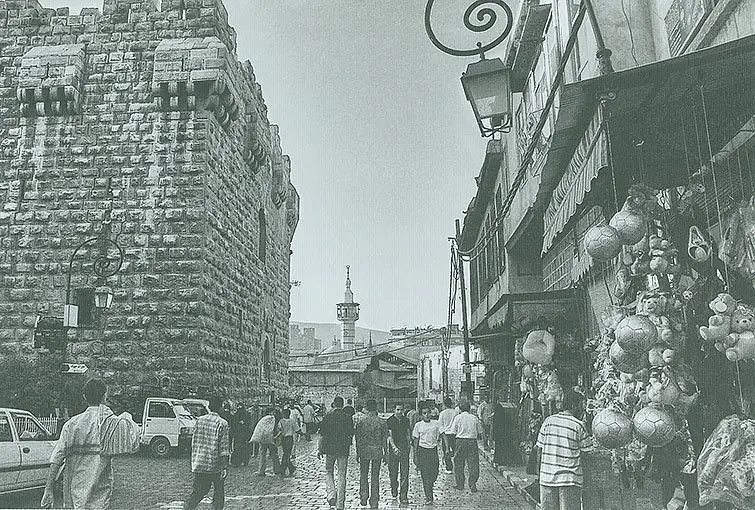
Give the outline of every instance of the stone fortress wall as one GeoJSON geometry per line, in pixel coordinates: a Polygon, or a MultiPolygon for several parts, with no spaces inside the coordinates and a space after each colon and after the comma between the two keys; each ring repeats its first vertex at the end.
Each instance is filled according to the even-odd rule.
{"type": "MultiPolygon", "coordinates": [[[[76,245],[91,237],[106,236],[117,241],[126,255],[121,270],[106,280],[116,295],[111,310],[99,314],[95,326],[70,330],[67,360],[84,363],[117,386],[130,391],[157,386],[173,392],[211,388],[245,399],[287,391],[290,245],[299,217],[299,195],[290,181],[290,158],[282,153],[278,127],[270,123],[261,90],[250,63],[237,60],[236,35],[221,0],[105,0],[103,9],[87,8],[73,16],[68,9],[46,9],[35,0],[0,0],[0,244],[0,344],[29,351],[36,316],[62,316],[69,259],[76,245]]],[[[91,270],[96,249],[82,251],[73,261],[71,288],[97,285],[91,270]]]]}

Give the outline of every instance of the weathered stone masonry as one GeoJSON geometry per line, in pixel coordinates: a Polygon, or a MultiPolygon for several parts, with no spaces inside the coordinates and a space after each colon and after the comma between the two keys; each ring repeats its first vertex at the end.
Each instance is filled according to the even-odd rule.
{"type": "MultiPolygon", "coordinates": [[[[290,181],[290,159],[281,152],[278,127],[269,123],[261,90],[250,63],[237,60],[235,33],[221,0],[105,0],[103,9],[83,9],[79,15],[70,15],[67,9],[45,9],[34,0],[0,0],[0,199],[0,343],[29,350],[36,315],[61,316],[65,295],[67,265],[73,249],[83,240],[104,233],[116,238],[127,255],[122,269],[107,281],[116,294],[113,307],[100,318],[100,327],[69,332],[69,360],[84,362],[122,388],[136,389],[156,385],[184,388],[213,387],[244,398],[287,390],[290,243],[298,222],[299,196],[290,181]]],[[[74,260],[72,286],[93,285],[91,265],[94,253],[85,253],[74,260]]]]}

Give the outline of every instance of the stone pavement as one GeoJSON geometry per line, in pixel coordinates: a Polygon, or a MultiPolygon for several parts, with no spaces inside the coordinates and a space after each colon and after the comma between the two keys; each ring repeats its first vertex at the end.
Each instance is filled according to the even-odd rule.
{"type": "MultiPolygon", "coordinates": [[[[226,509],[327,509],[323,470],[323,461],[316,459],[316,441],[307,442],[300,442],[297,447],[296,471],[293,477],[282,478],[270,475],[264,478],[256,476],[256,467],[231,468],[226,485],[226,509]]],[[[448,508],[461,510],[470,509],[497,509],[528,510],[532,508],[510,483],[481,457],[480,467],[481,475],[477,485],[478,493],[472,493],[467,489],[460,491],[453,487],[453,475],[441,473],[435,486],[435,505],[431,507],[425,506],[420,476],[411,464],[410,471],[409,505],[399,505],[398,501],[391,498],[387,466],[381,467],[381,491],[379,508],[384,509],[448,508]]],[[[128,495],[116,490],[114,502],[116,508],[158,508],[166,510],[176,510],[182,508],[182,501],[189,493],[191,477],[183,467],[182,479],[183,492],[177,491],[175,486],[166,488],[160,501],[138,501],[136,492],[128,495]]],[[[359,505],[359,472],[355,458],[351,454],[347,474],[346,509],[364,508],[359,505]]],[[[211,508],[211,499],[207,496],[200,505],[200,509],[211,508]]],[[[152,459],[136,458],[128,461],[152,462],[152,459]]],[[[183,463],[188,464],[188,459],[181,459],[183,463]]],[[[268,467],[269,474],[273,468],[268,467]]]]}

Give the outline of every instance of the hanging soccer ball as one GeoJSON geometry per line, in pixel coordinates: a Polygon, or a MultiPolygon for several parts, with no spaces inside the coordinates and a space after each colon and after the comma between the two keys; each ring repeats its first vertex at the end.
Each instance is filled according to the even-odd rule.
{"type": "Polygon", "coordinates": [[[644,353],[633,352],[625,350],[614,340],[609,350],[609,358],[614,365],[620,372],[632,374],[642,369],[646,366],[647,357],[644,353]]]}
{"type": "Polygon", "coordinates": [[[598,413],[594,418],[592,424],[592,429],[596,440],[604,447],[613,449],[622,447],[632,441],[632,420],[624,414],[615,410],[608,408],[598,413]]]}
{"type": "Polygon", "coordinates": [[[584,244],[586,250],[593,259],[600,261],[607,261],[612,259],[620,253],[622,245],[622,240],[617,231],[612,227],[608,225],[593,226],[585,235],[584,244]]]}
{"type": "Polygon", "coordinates": [[[608,224],[617,231],[624,245],[633,245],[639,242],[646,235],[647,225],[644,217],[631,211],[621,210],[614,215],[608,224]]]}
{"type": "Polygon", "coordinates": [[[615,338],[619,345],[625,350],[633,352],[646,352],[655,344],[658,335],[657,328],[648,317],[641,315],[631,315],[621,320],[617,326],[615,332],[615,338]]]}
{"type": "Polygon", "coordinates": [[[673,440],[676,430],[675,424],[672,416],[668,413],[655,407],[648,406],[643,408],[635,414],[633,419],[634,431],[639,440],[651,447],[659,447],[664,446],[673,440]]]}

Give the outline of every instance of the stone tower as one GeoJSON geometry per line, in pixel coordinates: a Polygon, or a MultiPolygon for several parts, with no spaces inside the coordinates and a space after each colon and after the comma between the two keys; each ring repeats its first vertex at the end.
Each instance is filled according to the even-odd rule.
{"type": "Polygon", "coordinates": [[[338,320],[343,323],[342,330],[341,349],[345,350],[363,346],[363,342],[357,345],[355,339],[355,324],[359,317],[359,303],[354,302],[353,292],[351,291],[350,270],[350,266],[346,266],[347,271],[346,282],[346,287],[344,297],[344,302],[337,304],[337,312],[338,320]]]}
{"type": "MultiPolygon", "coordinates": [[[[98,285],[91,272],[98,255],[96,248],[76,251],[89,238],[110,237],[123,249],[122,266],[103,283],[114,290],[113,306],[93,324],[68,328],[67,361],[87,364],[92,374],[104,377],[115,390],[136,394],[159,391],[176,396],[210,391],[249,398],[287,391],[290,243],[298,222],[299,196],[290,179],[291,160],[282,151],[278,127],[269,121],[267,108],[251,64],[237,57],[236,34],[221,0],[103,0],[103,9],[87,8],[72,16],[68,8],[46,9],[36,0],[0,1],[0,164],[5,182],[0,188],[0,240],[3,246],[0,288],[0,348],[20,350],[33,357],[32,338],[36,317],[60,318],[65,307],[67,279],[72,291],[98,285]]],[[[37,355],[60,360],[60,354],[41,351],[37,355]]]]}

